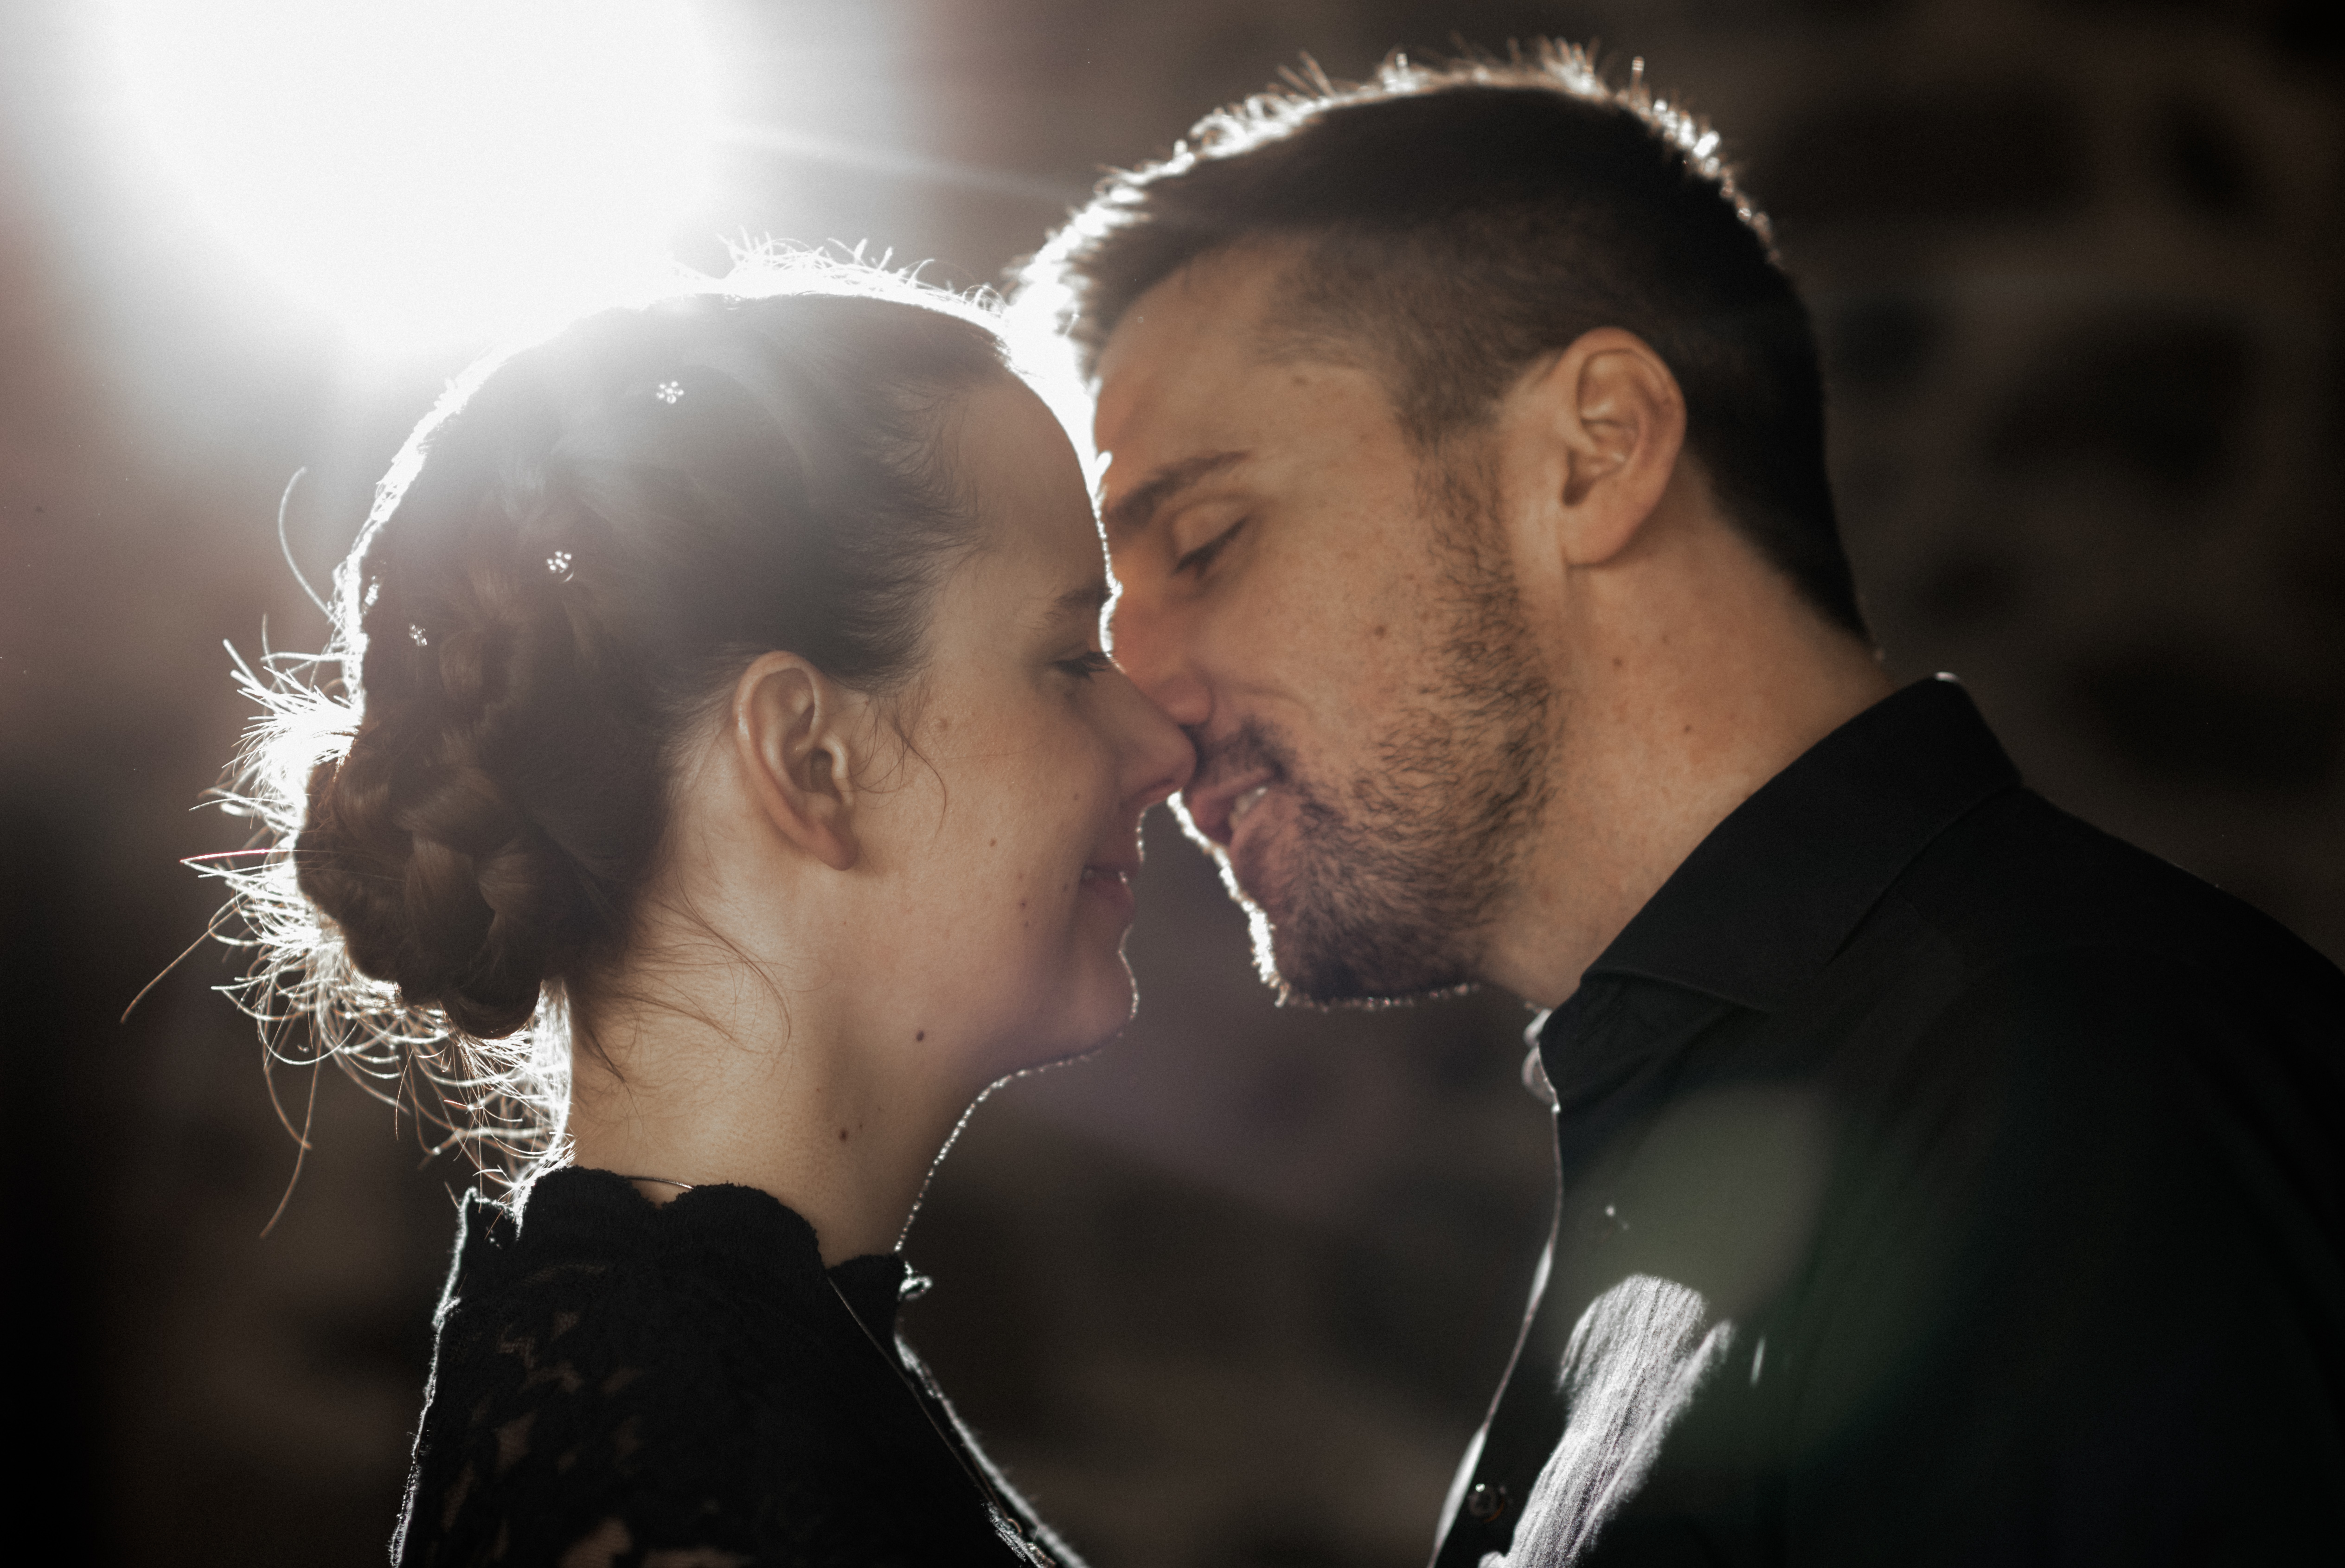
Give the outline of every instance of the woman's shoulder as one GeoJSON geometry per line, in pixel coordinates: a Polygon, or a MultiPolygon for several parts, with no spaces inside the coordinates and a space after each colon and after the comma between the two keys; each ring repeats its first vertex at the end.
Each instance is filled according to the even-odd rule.
{"type": "Polygon", "coordinates": [[[655,1209],[620,1178],[568,1170],[544,1178],[521,1206],[467,1203],[397,1553],[403,1563],[463,1563],[497,1555],[553,1562],[581,1543],[612,1549],[687,1548],[753,1561],[869,1561],[874,1540],[902,1533],[908,1553],[931,1549],[936,1530],[960,1536],[984,1519],[958,1474],[939,1474],[923,1416],[827,1278],[811,1229],[771,1197],[738,1189],[700,1189],[655,1209]]]}
{"type": "Polygon", "coordinates": [[[565,1338],[592,1316],[594,1336],[604,1342],[637,1336],[655,1342],[689,1320],[698,1331],[727,1330],[749,1344],[771,1344],[773,1333],[829,1323],[822,1309],[829,1298],[815,1231],[800,1216],[763,1191],[716,1185],[694,1189],[662,1206],[650,1203],[626,1179],[599,1170],[563,1168],[540,1178],[514,1202],[468,1197],[460,1214],[456,1259],[440,1310],[440,1331],[472,1335],[519,1317],[542,1317],[543,1336],[565,1338]]]}

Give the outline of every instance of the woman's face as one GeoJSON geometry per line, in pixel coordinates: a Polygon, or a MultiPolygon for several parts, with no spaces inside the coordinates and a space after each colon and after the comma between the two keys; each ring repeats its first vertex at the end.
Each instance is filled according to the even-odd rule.
{"type": "Polygon", "coordinates": [[[874,794],[862,837],[866,860],[902,890],[899,952],[919,958],[898,979],[935,1017],[924,1032],[939,1049],[966,1053],[977,1084],[1096,1047],[1130,1018],[1134,988],[1121,949],[1133,910],[1128,878],[1140,866],[1139,818],[1185,783],[1194,760],[1188,740],[1101,652],[1101,612],[1109,589],[1102,551],[1079,461],[1057,421],[1027,387],[1008,381],[967,395],[949,432],[958,476],[982,520],[984,543],[938,591],[923,676],[909,709],[909,753],[874,794]]]}

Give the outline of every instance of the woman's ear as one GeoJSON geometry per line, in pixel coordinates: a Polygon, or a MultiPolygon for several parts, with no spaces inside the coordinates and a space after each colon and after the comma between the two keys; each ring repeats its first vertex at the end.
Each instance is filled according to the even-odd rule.
{"type": "Polygon", "coordinates": [[[798,655],[777,652],[759,655],[737,679],[732,703],[734,744],[754,798],[775,832],[836,871],[852,868],[860,855],[854,826],[854,752],[861,710],[838,686],[798,655]]]}
{"type": "Polygon", "coordinates": [[[1619,328],[1602,328],[1587,332],[1527,378],[1511,397],[1515,437],[1538,448],[1538,504],[1553,534],[1553,548],[1565,566],[1599,566],[1629,545],[1661,501],[1684,446],[1687,418],[1682,391],[1669,367],[1644,340],[1619,328]]]}

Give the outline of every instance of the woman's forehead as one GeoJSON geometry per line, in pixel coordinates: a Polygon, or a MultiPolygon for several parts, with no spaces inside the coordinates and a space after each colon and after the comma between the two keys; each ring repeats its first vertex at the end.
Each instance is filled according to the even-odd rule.
{"type": "Polygon", "coordinates": [[[1004,380],[969,394],[956,432],[960,482],[988,526],[990,546],[998,549],[1021,541],[1041,549],[1056,549],[1088,557],[1097,555],[1097,519],[1080,460],[1066,432],[1041,400],[1022,383],[1004,380]]]}

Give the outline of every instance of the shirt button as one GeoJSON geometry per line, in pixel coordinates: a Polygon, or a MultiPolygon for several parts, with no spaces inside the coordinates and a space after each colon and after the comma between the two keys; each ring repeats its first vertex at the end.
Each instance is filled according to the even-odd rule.
{"type": "Polygon", "coordinates": [[[1493,1522],[1504,1513],[1510,1501],[1508,1490],[1504,1485],[1486,1482],[1474,1485],[1464,1501],[1464,1511],[1474,1520],[1485,1523],[1493,1522]]]}

